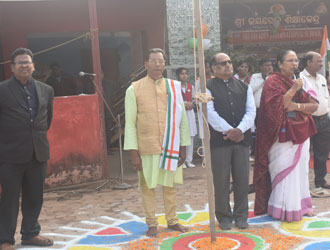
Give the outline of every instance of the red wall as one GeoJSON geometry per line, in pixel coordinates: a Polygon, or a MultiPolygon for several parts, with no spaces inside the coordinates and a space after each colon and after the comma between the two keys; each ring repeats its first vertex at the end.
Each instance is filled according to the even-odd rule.
{"type": "Polygon", "coordinates": [[[103,172],[101,164],[101,149],[100,126],[98,99],[96,95],[89,95],[85,96],[57,97],[54,100],[54,110],[53,119],[50,130],[48,132],[48,136],[50,144],[50,159],[48,162],[48,177],[46,180],[46,186],[53,186],[75,184],[84,181],[102,178],[103,172]]]}
{"type": "MultiPolygon", "coordinates": [[[[89,95],[85,96],[59,97],[54,98],[53,119],[50,130],[48,132],[48,137],[50,145],[50,157],[47,168],[47,177],[45,181],[45,187],[51,187],[76,184],[87,181],[102,179],[104,170],[101,164],[101,151],[100,124],[98,103],[98,99],[96,95],[89,95]]],[[[1,184],[0,186],[0,195],[1,193],[1,184]]]]}
{"type": "MultiPolygon", "coordinates": [[[[90,96],[59,97],[54,100],[54,119],[49,134],[51,150],[51,158],[48,163],[48,176],[46,180],[46,186],[54,186],[78,183],[87,180],[102,178],[103,174],[110,171],[101,167],[101,147],[99,111],[97,98],[94,94],[90,96]]],[[[88,4],[87,0],[73,0],[59,1],[28,1],[24,2],[12,1],[0,1],[0,37],[3,54],[3,60],[9,60],[11,52],[19,47],[26,47],[28,34],[64,32],[89,32],[89,25],[88,4]]],[[[165,9],[165,0],[96,0],[98,15],[99,32],[114,31],[143,31],[146,35],[145,49],[155,47],[164,47],[165,9]]],[[[10,64],[5,64],[5,71],[6,79],[11,76],[10,64]]]]}
{"type": "MultiPolygon", "coordinates": [[[[87,32],[89,29],[89,20],[87,0],[67,0],[65,1],[42,1],[20,2],[0,1],[0,34],[4,60],[9,60],[11,52],[18,47],[27,47],[27,42],[26,38],[28,34],[35,33],[68,32],[87,32]]],[[[98,15],[99,31],[145,31],[147,40],[146,48],[159,47],[164,47],[164,33],[166,13],[165,12],[165,0],[96,0],[98,15]]],[[[6,65],[6,76],[9,77],[10,73],[9,65],[6,65]]]]}
{"type": "MultiPolygon", "coordinates": [[[[51,150],[51,158],[48,164],[48,176],[46,180],[46,186],[69,185],[89,180],[102,178],[103,174],[110,171],[101,167],[101,148],[99,112],[97,96],[57,97],[54,102],[54,119],[49,134],[51,150]]],[[[89,25],[88,4],[87,0],[73,0],[57,1],[31,1],[24,2],[0,1],[0,37],[3,54],[3,60],[10,60],[10,55],[17,47],[27,47],[27,35],[37,33],[70,32],[89,32],[89,25]]],[[[163,48],[165,40],[164,35],[166,13],[165,12],[165,0],[96,0],[98,15],[99,32],[114,31],[144,31],[146,38],[145,48],[159,47],[163,48]]],[[[5,71],[6,79],[11,76],[10,64],[5,64],[5,71]]]]}

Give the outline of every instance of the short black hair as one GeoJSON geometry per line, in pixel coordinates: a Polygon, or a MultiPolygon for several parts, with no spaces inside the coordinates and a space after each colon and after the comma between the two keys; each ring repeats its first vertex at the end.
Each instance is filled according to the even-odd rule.
{"type": "Polygon", "coordinates": [[[179,67],[181,68],[176,69],[175,73],[176,73],[178,80],[179,78],[179,74],[184,70],[186,70],[188,73],[188,69],[183,67],[179,67]]]}
{"type": "Polygon", "coordinates": [[[237,67],[241,66],[243,64],[247,64],[249,69],[249,65],[247,61],[248,60],[242,59],[244,60],[240,60],[238,63],[237,67]]]}
{"type": "Polygon", "coordinates": [[[267,62],[271,62],[273,61],[269,58],[263,58],[259,60],[259,64],[258,62],[259,67],[263,65],[263,64],[267,62]]]}
{"type": "Polygon", "coordinates": [[[164,50],[163,50],[159,48],[153,48],[149,50],[148,50],[145,56],[145,59],[143,60],[148,61],[150,58],[150,54],[155,53],[162,53],[164,60],[167,61],[167,58],[165,53],[164,50]]]}
{"type": "Polygon", "coordinates": [[[306,52],[301,60],[301,64],[302,68],[306,68],[307,66],[307,62],[309,61],[313,61],[314,53],[312,52],[307,52],[307,54],[306,52]]]}
{"type": "Polygon", "coordinates": [[[33,55],[32,51],[26,48],[20,48],[16,49],[16,50],[12,52],[11,57],[11,64],[15,64],[15,58],[20,55],[29,55],[31,58],[33,62],[33,55]]]}

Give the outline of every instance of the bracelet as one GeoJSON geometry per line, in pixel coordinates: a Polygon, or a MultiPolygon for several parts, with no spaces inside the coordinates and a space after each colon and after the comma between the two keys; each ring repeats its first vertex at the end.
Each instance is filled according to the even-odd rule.
{"type": "Polygon", "coordinates": [[[286,94],[290,96],[292,99],[294,95],[290,94],[288,90],[286,93],[286,94]]]}
{"type": "Polygon", "coordinates": [[[303,104],[303,106],[302,110],[305,110],[305,104],[303,104]]]}
{"type": "Polygon", "coordinates": [[[297,110],[299,111],[301,106],[300,103],[297,103],[297,110]]]}

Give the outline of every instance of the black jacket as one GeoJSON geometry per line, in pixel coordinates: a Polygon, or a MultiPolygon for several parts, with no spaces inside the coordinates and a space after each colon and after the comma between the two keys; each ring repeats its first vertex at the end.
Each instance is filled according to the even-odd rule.
{"type": "Polygon", "coordinates": [[[28,109],[26,101],[20,95],[20,86],[16,83],[16,79],[13,77],[0,83],[0,162],[15,163],[24,163],[30,161],[34,152],[38,161],[43,162],[49,160],[49,143],[47,137],[47,131],[49,128],[51,123],[53,111],[53,103],[54,93],[51,87],[41,82],[34,80],[37,95],[39,104],[37,114],[33,122],[31,122],[30,112],[28,109]]]}
{"type": "MultiPolygon", "coordinates": [[[[210,91],[214,99],[214,108],[217,113],[230,125],[235,128],[237,127],[244,116],[246,112],[246,106],[247,94],[248,86],[243,82],[232,77],[226,82],[218,78],[213,78],[207,81],[207,87],[210,91]]],[[[229,140],[224,140],[222,133],[215,131],[210,125],[210,131],[211,135],[210,140],[210,147],[217,147],[237,144],[229,140]]],[[[252,140],[251,133],[250,129],[244,133],[244,140],[238,143],[245,146],[249,146],[252,140]]]]}

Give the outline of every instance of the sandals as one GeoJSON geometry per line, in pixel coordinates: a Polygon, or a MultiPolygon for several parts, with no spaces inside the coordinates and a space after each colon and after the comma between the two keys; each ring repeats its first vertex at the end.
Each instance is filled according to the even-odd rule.
{"type": "Polygon", "coordinates": [[[317,188],[316,188],[310,191],[311,196],[314,197],[322,198],[325,197],[330,197],[330,190],[325,189],[320,187],[319,187],[317,188]]]}
{"type": "Polygon", "coordinates": [[[53,244],[53,240],[50,239],[42,236],[40,235],[38,235],[28,240],[23,240],[21,241],[21,245],[25,245],[42,246],[52,246],[53,244]]]}

